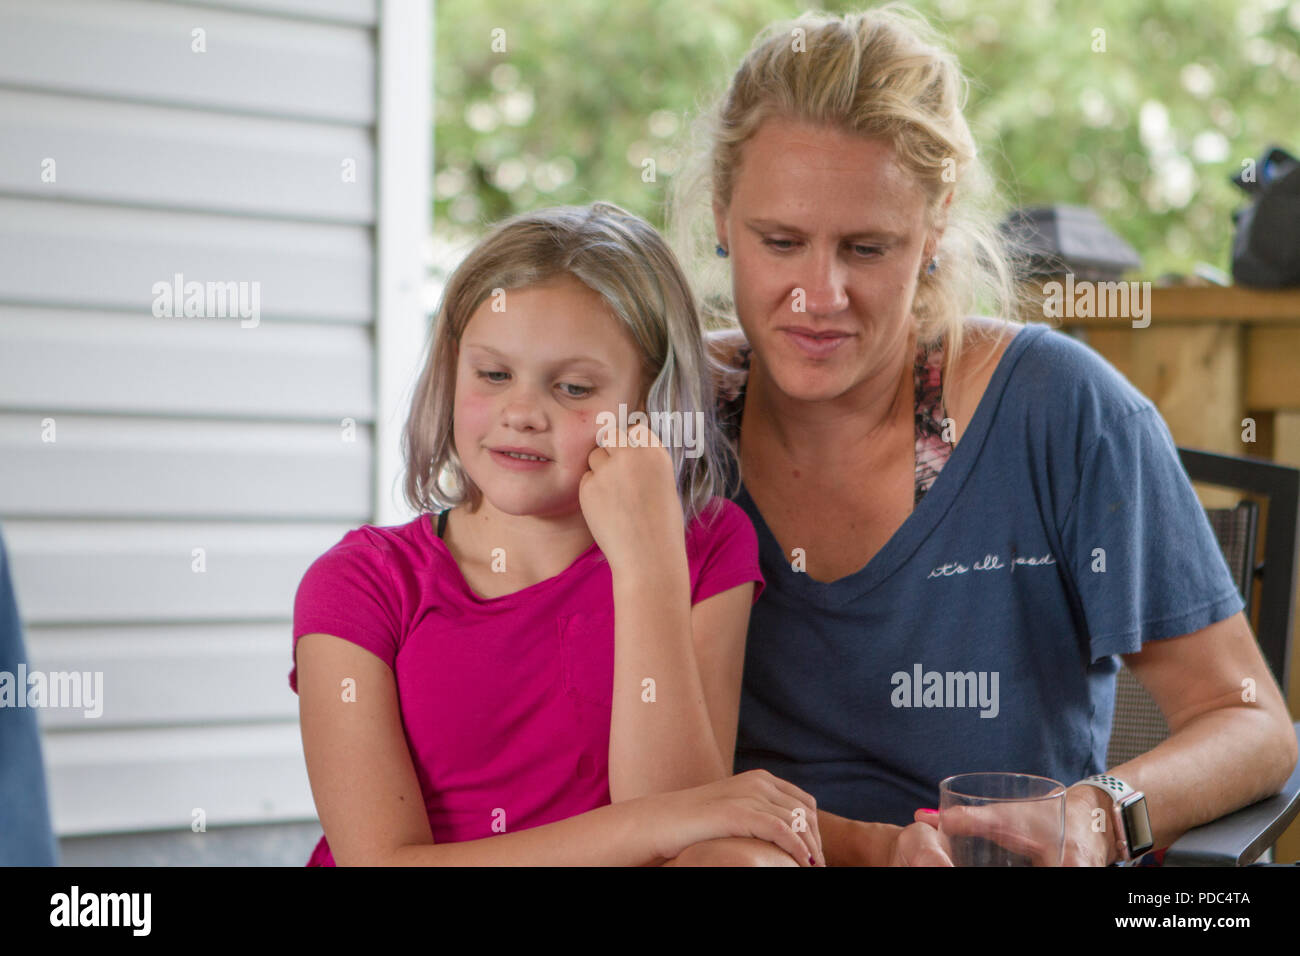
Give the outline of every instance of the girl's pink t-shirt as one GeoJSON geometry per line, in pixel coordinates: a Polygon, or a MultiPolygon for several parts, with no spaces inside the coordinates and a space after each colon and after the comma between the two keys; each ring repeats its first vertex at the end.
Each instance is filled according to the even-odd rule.
{"type": "MultiPolygon", "coordinates": [[[[364,526],[347,534],[309,567],[296,593],[293,632],[295,660],[288,682],[296,694],[296,644],[303,634],[326,633],[351,641],[376,655],[393,669],[405,734],[436,843],[471,840],[551,823],[608,804],[608,760],[614,651],[614,611],[610,567],[595,543],[560,574],[514,593],[491,599],[474,594],[435,527],[436,515],[425,514],[405,525],[386,527],[364,526]]],[[[685,534],[693,604],[751,580],[756,601],[764,586],[758,562],[756,534],[746,514],[732,502],[715,497],[719,509],[694,520],[685,534]]],[[[306,865],[336,865],[324,836],[306,865]]]]}

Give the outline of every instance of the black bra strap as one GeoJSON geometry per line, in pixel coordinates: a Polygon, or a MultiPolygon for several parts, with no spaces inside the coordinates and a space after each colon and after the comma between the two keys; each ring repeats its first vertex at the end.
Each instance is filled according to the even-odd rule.
{"type": "Polygon", "coordinates": [[[437,535],[440,539],[443,538],[449,512],[448,510],[445,510],[438,515],[437,535]]]}

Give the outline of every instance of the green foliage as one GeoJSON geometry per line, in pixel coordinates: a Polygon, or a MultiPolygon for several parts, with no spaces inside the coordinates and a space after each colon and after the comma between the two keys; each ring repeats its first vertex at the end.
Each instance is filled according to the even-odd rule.
{"type": "MultiPolygon", "coordinates": [[[[1137,8],[1128,0],[918,0],[915,5],[949,37],[972,83],[967,116],[1010,204],[1072,203],[1092,206],[1143,255],[1145,275],[1189,270],[1199,260],[1227,269],[1233,212],[1244,198],[1228,180],[1270,143],[1300,151],[1300,0],[1149,0],[1137,8]]],[[[507,214],[553,204],[610,200],[662,225],[663,203],[689,118],[722,91],[757,31],[772,20],[794,16],[811,5],[838,14],[863,7],[856,3],[801,4],[779,0],[659,0],[621,3],[610,0],[442,0],[437,4],[435,80],[435,221],[438,234],[464,236],[507,214]],[[504,30],[505,52],[493,52],[493,29],[504,30]],[[655,182],[642,181],[645,160],[655,160],[655,182]]]]}

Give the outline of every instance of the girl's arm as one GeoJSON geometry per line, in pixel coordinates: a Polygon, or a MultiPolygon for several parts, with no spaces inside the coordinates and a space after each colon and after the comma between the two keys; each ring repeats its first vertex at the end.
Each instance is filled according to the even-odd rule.
{"type": "Polygon", "coordinates": [[[609,754],[609,789],[613,803],[702,784],[729,776],[733,767],[745,638],[754,584],[746,583],[693,605],[682,512],[671,457],[642,423],[593,449],[579,488],[580,503],[587,525],[610,565],[615,612],[615,654],[609,754]]]}
{"type": "Polygon", "coordinates": [[[704,784],[730,776],[733,766],[746,633],[754,584],[747,582],[691,606],[689,573],[684,548],[663,556],[646,555],[635,568],[622,568],[612,563],[616,637],[609,762],[609,783],[612,802],[704,784]],[[653,679],[654,701],[650,701],[645,679],[653,679]]]}
{"type": "Polygon", "coordinates": [[[800,806],[815,817],[815,804],[809,794],[764,772],[756,771],[693,790],[658,795],[599,808],[556,823],[471,841],[435,845],[402,724],[393,673],[385,663],[360,646],[328,634],[310,634],[298,639],[296,655],[304,752],[316,807],[337,865],[640,865],[664,862],[691,844],[733,836],[761,839],[781,847],[803,865],[808,865],[807,835],[796,832],[788,822],[800,806]],[[347,677],[355,681],[355,700],[344,701],[341,686],[347,677]]]}

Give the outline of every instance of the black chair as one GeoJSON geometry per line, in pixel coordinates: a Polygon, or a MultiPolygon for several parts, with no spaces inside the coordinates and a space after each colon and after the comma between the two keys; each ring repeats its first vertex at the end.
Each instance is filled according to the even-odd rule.
{"type": "MultiPolygon", "coordinates": [[[[1260,459],[1233,457],[1179,447],[1181,461],[1192,481],[1235,489],[1266,499],[1263,561],[1256,563],[1259,504],[1245,499],[1234,508],[1206,510],[1245,605],[1262,654],[1285,696],[1288,687],[1290,638],[1295,604],[1297,546],[1300,541],[1300,470],[1260,459]]],[[[1163,861],[1166,866],[1230,866],[1251,864],[1274,843],[1300,812],[1300,770],[1298,766],[1279,793],[1186,833],[1167,850],[1163,861]]],[[[1153,748],[1170,734],[1158,707],[1126,666],[1118,674],[1114,721],[1106,765],[1115,766],[1153,748]]],[[[1294,726],[1300,739],[1299,722],[1294,726]]]]}

